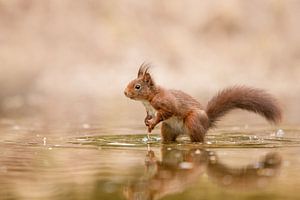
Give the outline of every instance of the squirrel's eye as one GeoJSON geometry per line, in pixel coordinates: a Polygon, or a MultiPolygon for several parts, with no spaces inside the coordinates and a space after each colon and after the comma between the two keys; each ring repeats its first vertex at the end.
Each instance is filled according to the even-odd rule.
{"type": "Polygon", "coordinates": [[[135,89],[138,90],[141,88],[141,85],[137,84],[136,86],[135,84],[135,89]]]}

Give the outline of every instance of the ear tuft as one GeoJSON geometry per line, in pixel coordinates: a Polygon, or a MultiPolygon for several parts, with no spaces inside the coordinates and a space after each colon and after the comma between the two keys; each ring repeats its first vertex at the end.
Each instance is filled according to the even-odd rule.
{"type": "Polygon", "coordinates": [[[150,63],[147,63],[143,62],[139,69],[138,73],[138,77],[146,76],[144,75],[148,73],[149,74],[148,72],[150,67],[151,67],[150,63]]]}

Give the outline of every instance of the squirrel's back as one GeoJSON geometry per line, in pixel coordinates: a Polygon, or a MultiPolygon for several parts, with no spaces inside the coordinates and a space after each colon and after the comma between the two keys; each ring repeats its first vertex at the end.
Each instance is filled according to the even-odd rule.
{"type": "Polygon", "coordinates": [[[203,109],[203,107],[198,101],[188,94],[182,91],[178,90],[169,90],[171,93],[176,99],[176,104],[177,102],[178,109],[190,110],[197,109],[203,109]]]}

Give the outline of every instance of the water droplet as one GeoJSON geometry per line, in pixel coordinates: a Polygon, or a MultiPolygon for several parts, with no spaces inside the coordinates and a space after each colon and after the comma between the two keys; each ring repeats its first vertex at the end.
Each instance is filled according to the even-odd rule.
{"type": "Polygon", "coordinates": [[[269,135],[272,137],[275,137],[276,136],[275,132],[273,132],[269,135]]]}
{"type": "Polygon", "coordinates": [[[49,147],[48,150],[52,150],[52,147],[49,147]]]}
{"type": "Polygon", "coordinates": [[[254,136],[249,136],[250,143],[251,142],[254,140],[254,142],[259,139],[258,138],[255,134],[254,136]]]}
{"type": "Polygon", "coordinates": [[[145,137],[141,140],[144,142],[148,142],[150,140],[146,137],[145,137]]]}
{"type": "Polygon", "coordinates": [[[182,162],[179,164],[179,168],[184,169],[192,169],[193,167],[193,163],[189,162],[182,162]]]}
{"type": "Polygon", "coordinates": [[[201,152],[198,148],[195,152],[195,154],[201,154],[201,152]]]}
{"type": "Polygon", "coordinates": [[[89,129],[90,127],[90,125],[86,123],[85,123],[81,126],[85,129],[89,129]]]}
{"type": "Polygon", "coordinates": [[[82,138],[78,138],[75,140],[80,141],[86,141],[88,139],[82,138]]]}
{"type": "Polygon", "coordinates": [[[280,130],[277,130],[276,134],[275,132],[276,137],[283,137],[285,133],[284,132],[282,129],[278,129],[280,130]]]}
{"type": "Polygon", "coordinates": [[[116,142],[115,142],[106,143],[109,145],[120,146],[135,146],[135,144],[126,143],[116,142]]]}
{"type": "Polygon", "coordinates": [[[214,156],[210,156],[209,159],[212,164],[215,164],[217,159],[216,156],[212,155],[214,156]]]}

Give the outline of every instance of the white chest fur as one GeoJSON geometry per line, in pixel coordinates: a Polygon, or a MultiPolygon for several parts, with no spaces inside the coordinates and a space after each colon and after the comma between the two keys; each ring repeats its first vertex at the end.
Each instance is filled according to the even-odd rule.
{"type": "MultiPolygon", "coordinates": [[[[183,119],[174,116],[164,121],[166,123],[173,129],[175,135],[176,134],[184,134],[186,131],[186,129],[183,122],[183,119]]],[[[146,110],[148,114],[154,117],[155,116],[157,112],[153,107],[148,101],[142,101],[143,105],[144,105],[146,110]]]]}
{"type": "Polygon", "coordinates": [[[142,101],[143,105],[144,105],[146,110],[149,115],[154,116],[156,115],[156,111],[151,104],[147,101],[142,101]]]}

